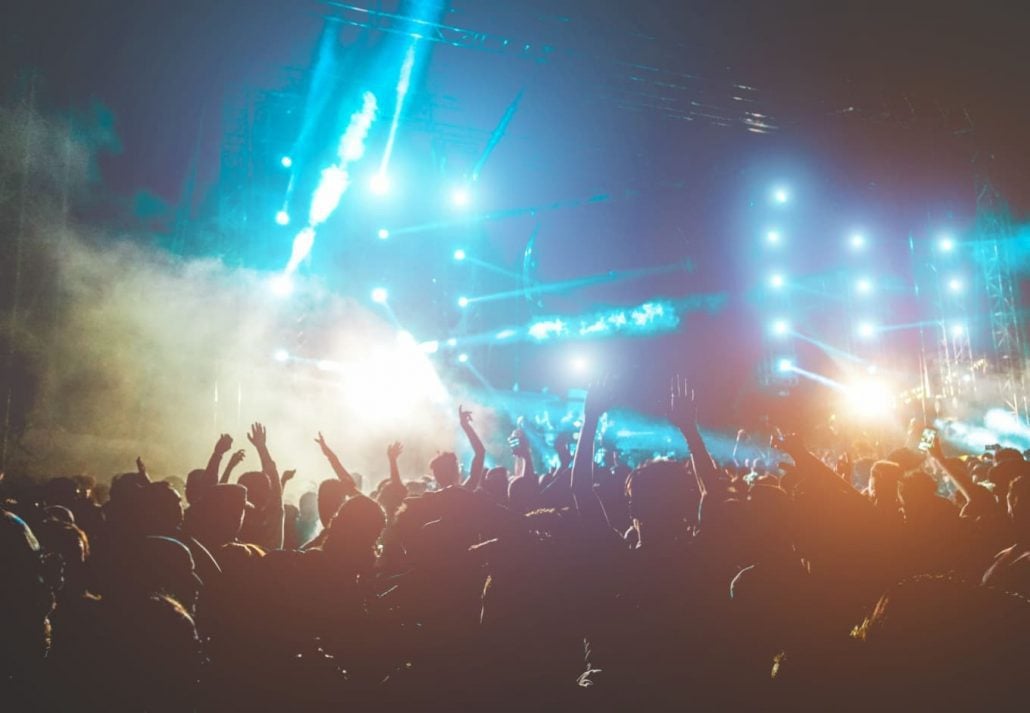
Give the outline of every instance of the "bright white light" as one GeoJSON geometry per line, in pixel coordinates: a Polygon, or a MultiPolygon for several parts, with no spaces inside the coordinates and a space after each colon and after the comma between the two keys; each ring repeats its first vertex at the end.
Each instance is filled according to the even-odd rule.
{"type": "Polygon", "coordinates": [[[783,287],[785,283],[785,279],[783,275],[779,273],[775,273],[769,277],[769,282],[770,286],[775,289],[778,289],[783,287]]]}
{"type": "Polygon", "coordinates": [[[288,351],[285,349],[278,349],[273,353],[273,358],[278,362],[284,362],[288,361],[290,356],[288,351]]]}
{"type": "Polygon", "coordinates": [[[856,250],[860,250],[864,248],[866,244],[866,240],[865,236],[860,233],[853,233],[849,239],[849,243],[852,249],[856,250]]]}
{"type": "Polygon", "coordinates": [[[856,281],[856,291],[861,294],[869,294],[872,290],[872,282],[868,279],[862,278],[856,281]]]}
{"type": "Polygon", "coordinates": [[[774,245],[780,243],[782,237],[779,231],[775,230],[771,230],[767,232],[766,237],[767,242],[774,245]]]}
{"type": "Polygon", "coordinates": [[[323,371],[335,371],[339,369],[340,365],[330,360],[319,360],[316,365],[318,370],[323,371]]]}
{"type": "Polygon", "coordinates": [[[961,337],[965,332],[965,327],[962,323],[957,323],[951,326],[951,332],[954,337],[961,337]]]}
{"type": "Polygon", "coordinates": [[[289,275],[283,274],[279,274],[270,279],[270,287],[272,291],[276,296],[283,297],[287,296],[293,292],[293,282],[289,275]]]}
{"type": "Polygon", "coordinates": [[[286,274],[292,274],[299,266],[302,261],[309,256],[314,243],[315,235],[314,228],[307,227],[298,232],[294,239],[291,252],[291,256],[285,269],[286,274]]]}
{"type": "Polygon", "coordinates": [[[370,188],[373,193],[381,196],[387,194],[390,188],[390,184],[387,176],[381,173],[375,173],[370,182],[370,188]]]}
{"type": "Polygon", "coordinates": [[[420,344],[419,347],[425,354],[434,354],[438,352],[439,348],[439,342],[436,340],[430,340],[432,341],[427,341],[420,344]]]}
{"type": "Polygon", "coordinates": [[[453,204],[457,207],[465,207],[471,202],[471,195],[468,189],[464,187],[458,187],[452,191],[451,198],[453,204]]]}
{"type": "Polygon", "coordinates": [[[585,373],[588,369],[589,363],[585,357],[577,356],[570,359],[570,364],[573,370],[579,373],[585,373]]]}
{"type": "Polygon", "coordinates": [[[287,155],[283,155],[280,160],[281,166],[288,169],[293,166],[293,161],[291,157],[287,155]]]}
{"type": "Polygon", "coordinates": [[[276,213],[275,220],[278,225],[285,226],[290,223],[290,217],[286,210],[280,210],[276,213]]]}
{"type": "Polygon", "coordinates": [[[390,231],[385,228],[380,228],[377,233],[377,237],[381,240],[387,240],[390,236],[390,231]]]}
{"type": "Polygon", "coordinates": [[[465,260],[466,256],[466,252],[462,249],[456,249],[453,254],[454,261],[461,261],[465,260]]]}
{"type": "Polygon", "coordinates": [[[794,364],[792,360],[788,358],[782,358],[777,361],[777,371],[781,373],[786,373],[790,372],[794,370],[794,364]]]}
{"type": "Polygon", "coordinates": [[[388,291],[384,288],[378,287],[371,291],[371,300],[377,303],[382,304],[386,302],[388,298],[388,291]]]}
{"type": "Polygon", "coordinates": [[[889,414],[894,404],[894,397],[890,390],[884,383],[874,380],[865,380],[852,385],[845,391],[846,403],[849,411],[852,415],[862,419],[881,418],[889,414]]]}
{"type": "Polygon", "coordinates": [[[505,329],[500,331],[496,335],[496,339],[501,340],[507,339],[512,337],[516,335],[516,330],[512,329],[505,329]]]}
{"type": "Polygon", "coordinates": [[[469,304],[469,298],[465,296],[460,296],[457,301],[458,306],[461,308],[466,308],[469,304]]]}
{"type": "Polygon", "coordinates": [[[790,330],[790,325],[785,319],[778,319],[773,322],[771,326],[771,330],[774,335],[781,336],[786,335],[790,330]]]}
{"type": "Polygon", "coordinates": [[[772,195],[774,201],[779,204],[786,204],[790,199],[790,194],[787,188],[782,186],[774,188],[772,195]]]}
{"type": "Polygon", "coordinates": [[[951,252],[955,247],[955,241],[950,235],[942,235],[938,241],[938,247],[941,252],[951,252]]]}
{"type": "Polygon", "coordinates": [[[457,345],[457,339],[452,337],[452,338],[447,339],[446,344],[449,347],[453,347],[457,345]]]}
{"type": "Polygon", "coordinates": [[[954,293],[958,293],[962,291],[964,286],[962,280],[956,277],[950,279],[947,284],[950,291],[954,293]]]}
{"type": "Polygon", "coordinates": [[[398,343],[405,347],[413,347],[417,346],[417,341],[411,333],[405,330],[403,330],[398,332],[397,337],[398,343]]]}
{"type": "Polygon", "coordinates": [[[462,363],[466,363],[469,361],[469,357],[467,353],[460,353],[457,358],[458,362],[462,363]]]}
{"type": "Polygon", "coordinates": [[[872,322],[864,321],[859,323],[856,330],[859,336],[866,338],[872,337],[875,334],[876,328],[872,322]]]}

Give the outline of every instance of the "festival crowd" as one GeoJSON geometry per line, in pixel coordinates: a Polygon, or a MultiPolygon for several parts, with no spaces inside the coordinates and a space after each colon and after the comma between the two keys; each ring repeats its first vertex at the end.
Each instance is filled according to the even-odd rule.
{"type": "Polygon", "coordinates": [[[428,462],[430,480],[401,478],[402,444],[392,443],[383,454],[390,473],[366,493],[320,433],[316,441],[335,475],[287,506],[283,495],[295,473],[279,470],[261,423],[247,434],[261,467],[233,478],[245,455],[228,434],[219,437],[206,467],[188,472],[181,495],[173,480],[153,480],[143,461],[105,485],[85,476],[0,482],[0,711],[541,711],[1015,709],[1021,702],[1030,649],[1030,461],[1008,447],[948,458],[939,439],[922,451],[915,442],[873,445],[862,458],[812,452],[797,435],[777,436],[762,461],[714,460],[699,431],[693,391],[677,378],[662,409],[687,440],[689,459],[651,458],[631,468],[616,455],[598,459],[598,423],[617,403],[616,390],[602,382],[588,392],[580,432],[555,439],[556,466],[539,473],[524,432],[512,438],[511,467],[485,467],[486,450],[468,410],[456,415],[475,456],[465,469],[452,451],[428,462]]]}

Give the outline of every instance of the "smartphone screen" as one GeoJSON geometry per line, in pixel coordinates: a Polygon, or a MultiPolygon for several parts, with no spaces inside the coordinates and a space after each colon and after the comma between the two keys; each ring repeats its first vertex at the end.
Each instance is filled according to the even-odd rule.
{"type": "Polygon", "coordinates": [[[918,447],[920,451],[927,452],[933,448],[937,437],[937,430],[933,428],[924,428],[920,440],[918,447]]]}

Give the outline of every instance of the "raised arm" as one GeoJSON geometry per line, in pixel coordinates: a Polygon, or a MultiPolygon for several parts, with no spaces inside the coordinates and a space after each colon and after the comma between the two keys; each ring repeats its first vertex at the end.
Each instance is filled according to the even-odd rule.
{"type": "Polygon", "coordinates": [[[329,462],[336,476],[346,487],[348,491],[348,496],[359,493],[356,482],[342,464],[334,452],[327,444],[322,433],[319,432],[318,437],[315,441],[319,446],[323,454],[329,462]]]}
{"type": "Polygon", "coordinates": [[[145,465],[141,457],[137,457],[136,462],[137,469],[137,473],[147,482],[151,482],[150,478],[145,465]]]}
{"type": "Polygon", "coordinates": [[[946,474],[966,500],[966,504],[963,508],[962,514],[967,517],[977,517],[985,515],[997,514],[994,497],[983,488],[976,486],[968,472],[964,468],[955,465],[944,456],[943,445],[939,436],[927,453],[946,474]]]}
{"type": "Polygon", "coordinates": [[[573,498],[578,512],[585,523],[611,528],[602,504],[594,491],[593,472],[594,447],[599,419],[609,409],[612,398],[608,382],[603,380],[590,388],[584,403],[584,415],[572,464],[571,482],[573,498]]]}
{"type": "Polygon", "coordinates": [[[719,488],[716,468],[699,431],[697,423],[697,409],[694,392],[686,380],[677,375],[672,382],[670,392],[669,419],[680,431],[688,444],[691,460],[701,497],[703,502],[706,495],[715,491],[719,488]]]}
{"type": "Polygon", "coordinates": [[[390,482],[403,486],[399,471],[398,460],[403,451],[403,447],[402,443],[398,441],[393,443],[388,446],[387,451],[390,473],[390,482]]]}
{"type": "Polygon", "coordinates": [[[269,479],[271,487],[271,494],[266,511],[265,526],[262,533],[264,542],[258,543],[274,549],[282,549],[285,512],[284,514],[282,482],[275,463],[272,459],[267,447],[267,431],[261,423],[253,423],[248,438],[259,454],[262,470],[269,479]]]}
{"type": "Polygon", "coordinates": [[[461,427],[465,434],[474,453],[469,470],[469,478],[465,486],[470,490],[474,490],[481,484],[485,461],[485,448],[480,438],[472,425],[472,414],[459,405],[458,414],[461,427]]]}
{"type": "Polygon", "coordinates": [[[218,473],[222,457],[230,450],[233,442],[232,437],[228,434],[222,434],[216,443],[205,470],[205,481],[207,485],[216,485],[219,481],[218,473]]]}
{"type": "Polygon", "coordinates": [[[219,482],[222,484],[228,483],[232,472],[245,458],[245,452],[243,449],[239,449],[232,454],[229,459],[219,482]]]}

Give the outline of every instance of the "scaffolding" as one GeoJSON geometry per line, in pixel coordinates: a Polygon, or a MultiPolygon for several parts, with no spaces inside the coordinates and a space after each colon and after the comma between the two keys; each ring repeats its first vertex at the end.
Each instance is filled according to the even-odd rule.
{"type": "Polygon", "coordinates": [[[1020,420],[1029,420],[1024,374],[1026,364],[1025,339],[1019,313],[1019,303],[1009,256],[1009,243],[1013,233],[1010,214],[1006,205],[992,184],[987,179],[977,179],[976,257],[981,269],[988,305],[991,337],[996,370],[1001,378],[1001,392],[1007,408],[1020,420]]]}

